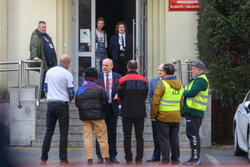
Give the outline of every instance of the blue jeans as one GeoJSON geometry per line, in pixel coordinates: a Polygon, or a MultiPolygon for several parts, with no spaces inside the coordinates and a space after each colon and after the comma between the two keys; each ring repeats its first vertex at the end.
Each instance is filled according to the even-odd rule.
{"type": "Polygon", "coordinates": [[[152,131],[153,135],[154,149],[152,159],[156,160],[160,160],[161,154],[161,150],[160,145],[158,139],[158,137],[156,129],[156,121],[151,121],[152,123],[152,131]]]}
{"type": "Polygon", "coordinates": [[[200,158],[200,139],[199,130],[202,122],[202,118],[201,117],[185,115],[186,123],[186,133],[188,138],[190,142],[191,152],[191,157],[192,159],[196,159],[200,158]]]}
{"type": "Polygon", "coordinates": [[[62,102],[54,101],[52,102],[48,102],[47,104],[46,123],[46,132],[43,143],[42,150],[42,155],[41,160],[46,161],[48,160],[48,151],[49,153],[52,138],[56,124],[57,120],[59,120],[60,138],[60,142],[59,157],[61,161],[67,161],[67,145],[68,139],[69,119],[69,110],[68,103],[66,102],[62,102]]]}

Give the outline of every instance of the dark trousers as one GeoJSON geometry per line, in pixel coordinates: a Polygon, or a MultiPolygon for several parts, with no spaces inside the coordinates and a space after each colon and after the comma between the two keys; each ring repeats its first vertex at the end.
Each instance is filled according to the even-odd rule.
{"type": "MultiPolygon", "coordinates": [[[[118,117],[114,115],[113,111],[112,104],[108,104],[105,108],[106,115],[105,116],[105,120],[107,127],[108,135],[109,153],[109,158],[111,158],[111,159],[116,157],[117,153],[116,142],[117,144],[117,123],[118,117]]],[[[102,158],[98,142],[96,139],[96,153],[98,158],[102,159],[102,158]]]]}
{"type": "Polygon", "coordinates": [[[118,59],[118,67],[119,65],[118,69],[119,69],[118,73],[124,76],[125,74],[126,76],[127,70],[127,59],[125,55],[125,52],[124,54],[123,52],[124,56],[119,56],[118,59]]]}
{"type": "Polygon", "coordinates": [[[156,129],[157,124],[156,126],[156,121],[151,121],[152,123],[152,131],[153,135],[154,149],[152,159],[159,160],[160,160],[161,154],[161,150],[160,145],[158,140],[157,129],[156,131],[157,127],[156,129]]]}
{"type": "Polygon", "coordinates": [[[192,159],[198,159],[200,156],[200,139],[199,130],[202,122],[202,118],[200,117],[185,115],[186,123],[186,133],[188,138],[190,142],[191,152],[192,159]]]}
{"type": "Polygon", "coordinates": [[[46,70],[43,74],[42,82],[43,80],[41,87],[41,98],[46,98],[44,88],[44,83],[46,75],[46,70]]]}
{"type": "Polygon", "coordinates": [[[59,157],[61,161],[67,161],[67,143],[68,139],[69,119],[69,110],[68,103],[64,102],[48,102],[47,104],[46,123],[46,132],[43,143],[42,150],[42,155],[41,160],[47,161],[48,159],[48,153],[50,149],[51,141],[54,131],[56,125],[57,119],[59,120],[60,138],[60,142],[59,157]]]}
{"type": "Polygon", "coordinates": [[[132,127],[134,125],[136,141],[136,161],[141,161],[143,157],[144,141],[143,137],[144,125],[144,117],[142,118],[127,118],[123,117],[122,122],[123,126],[124,140],[124,145],[125,157],[126,161],[132,161],[131,141],[132,127]]]}
{"type": "Polygon", "coordinates": [[[162,152],[162,161],[170,161],[170,149],[171,151],[171,159],[172,161],[176,161],[179,160],[180,155],[179,140],[178,134],[179,130],[179,123],[174,123],[162,122],[158,120],[157,120],[156,124],[158,137],[160,145],[162,152]]]}

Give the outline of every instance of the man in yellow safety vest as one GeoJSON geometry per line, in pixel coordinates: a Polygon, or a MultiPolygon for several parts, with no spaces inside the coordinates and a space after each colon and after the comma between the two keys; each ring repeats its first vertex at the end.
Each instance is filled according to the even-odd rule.
{"type": "Polygon", "coordinates": [[[204,72],[206,67],[204,63],[199,60],[197,60],[192,63],[192,74],[193,78],[191,78],[185,89],[184,94],[184,105],[182,113],[182,116],[184,116],[186,120],[186,133],[188,138],[190,142],[191,152],[191,157],[188,161],[183,164],[188,165],[200,165],[201,161],[200,160],[200,140],[199,131],[205,111],[206,111],[208,96],[209,84],[208,80],[204,72]]]}
{"type": "Polygon", "coordinates": [[[179,131],[179,126],[181,118],[181,112],[183,104],[183,94],[184,90],[182,85],[180,81],[178,81],[174,75],[175,69],[172,64],[165,64],[163,67],[163,71],[164,75],[162,80],[157,83],[153,96],[151,104],[151,119],[156,122],[156,130],[159,141],[160,147],[162,151],[162,156],[161,163],[166,164],[170,162],[170,149],[171,151],[171,159],[172,163],[178,163],[180,154],[178,133],[179,131]]]}

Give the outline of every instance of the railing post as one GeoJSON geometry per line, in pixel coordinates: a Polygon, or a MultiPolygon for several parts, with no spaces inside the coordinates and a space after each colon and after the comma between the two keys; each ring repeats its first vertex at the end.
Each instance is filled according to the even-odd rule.
{"type": "Polygon", "coordinates": [[[42,61],[40,61],[40,82],[38,86],[38,96],[37,101],[37,105],[38,107],[40,102],[41,96],[41,95],[43,84],[42,86],[43,82],[44,70],[43,66],[44,62],[42,61]]]}
{"type": "Polygon", "coordinates": [[[178,70],[179,80],[182,84],[182,73],[181,60],[178,60],[178,70]]]}
{"type": "Polygon", "coordinates": [[[22,81],[22,61],[19,61],[18,66],[18,108],[22,108],[21,99],[21,95],[22,81]]]}

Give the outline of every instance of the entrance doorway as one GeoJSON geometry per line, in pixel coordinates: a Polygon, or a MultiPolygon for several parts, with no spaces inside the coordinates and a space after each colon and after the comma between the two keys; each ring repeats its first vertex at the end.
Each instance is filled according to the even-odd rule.
{"type": "MultiPolygon", "coordinates": [[[[147,56],[146,47],[147,41],[146,34],[147,26],[146,22],[147,10],[147,0],[72,0],[72,67],[74,78],[75,86],[78,86],[82,79],[82,72],[85,68],[90,67],[95,67],[95,35],[96,21],[98,17],[104,17],[105,21],[105,25],[104,29],[107,33],[108,39],[108,44],[110,38],[115,32],[115,26],[119,21],[123,21],[127,23],[128,29],[129,34],[133,35],[134,42],[134,46],[133,48],[135,57],[138,62],[139,69],[139,73],[146,76],[146,60],[147,56]]],[[[110,53],[108,51],[108,57],[110,57],[110,53]]]]}
{"type": "MultiPolygon", "coordinates": [[[[131,34],[133,33],[133,19],[135,19],[136,14],[136,1],[134,0],[96,0],[96,20],[98,17],[102,17],[105,19],[105,23],[104,30],[106,31],[107,35],[108,42],[113,34],[115,34],[115,28],[117,23],[121,21],[126,23],[128,27],[128,33],[131,34]]],[[[108,57],[111,57],[109,53],[109,50],[108,53],[108,57]]]]}

